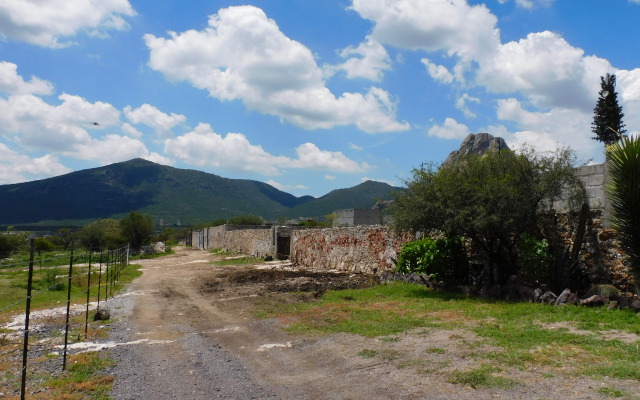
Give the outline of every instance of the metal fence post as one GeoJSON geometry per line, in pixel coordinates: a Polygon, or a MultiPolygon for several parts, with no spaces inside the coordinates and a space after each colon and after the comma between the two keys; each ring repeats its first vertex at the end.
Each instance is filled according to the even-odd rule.
{"type": "Polygon", "coordinates": [[[103,253],[101,250],[100,254],[99,263],[99,268],[98,285],[98,289],[97,306],[97,310],[99,310],[100,306],[101,285],[102,277],[102,259],[103,253]]]}
{"type": "Polygon", "coordinates": [[[70,257],[68,279],[67,302],[66,316],[65,331],[64,345],[63,356],[63,370],[67,369],[66,368],[67,351],[70,313],[71,291],[72,282],[73,264],[74,246],[74,242],[72,242],[71,252],[70,257]]]}
{"type": "Polygon", "coordinates": [[[91,272],[92,254],[92,250],[90,247],[89,254],[87,280],[87,296],[86,301],[85,324],[85,338],[89,337],[88,336],[88,326],[89,304],[90,299],[91,279],[91,272]]]}
{"type": "Polygon", "coordinates": [[[28,274],[27,293],[26,301],[25,320],[23,351],[23,356],[21,378],[21,400],[25,400],[26,388],[27,357],[28,353],[29,326],[30,318],[30,310],[32,289],[34,258],[35,238],[30,240],[30,254],[28,274]]]}
{"type": "Polygon", "coordinates": [[[109,257],[111,251],[107,250],[106,258],[106,262],[105,283],[105,302],[108,301],[109,293],[109,287],[110,282],[109,267],[110,261],[109,257]]]}

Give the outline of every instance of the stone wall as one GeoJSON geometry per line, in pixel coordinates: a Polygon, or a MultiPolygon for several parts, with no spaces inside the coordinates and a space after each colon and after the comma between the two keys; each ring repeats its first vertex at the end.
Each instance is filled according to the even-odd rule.
{"type": "Polygon", "coordinates": [[[399,253],[404,243],[413,240],[413,236],[408,234],[397,235],[389,227],[373,226],[358,226],[354,227],[345,227],[294,231],[291,235],[291,260],[294,264],[308,268],[329,269],[334,269],[359,273],[365,273],[379,275],[384,271],[393,270],[399,253]]]}
{"type": "MultiPolygon", "coordinates": [[[[582,271],[592,284],[612,284],[626,293],[632,293],[634,289],[634,278],[630,268],[630,259],[620,248],[617,234],[614,230],[603,225],[602,210],[591,210],[591,217],[587,219],[587,223],[584,241],[579,254],[579,264],[582,271]]],[[[572,248],[577,228],[578,217],[577,213],[561,213],[556,215],[558,223],[562,230],[563,238],[568,248],[572,248]]]]}

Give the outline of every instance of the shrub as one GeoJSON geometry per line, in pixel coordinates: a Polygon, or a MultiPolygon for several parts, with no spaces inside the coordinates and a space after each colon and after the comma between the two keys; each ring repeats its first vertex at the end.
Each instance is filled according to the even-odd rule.
{"type": "Polygon", "coordinates": [[[408,274],[416,272],[421,275],[426,275],[431,279],[442,281],[449,285],[455,285],[463,283],[469,276],[469,264],[463,246],[462,238],[457,237],[446,237],[437,239],[426,238],[407,243],[403,247],[399,255],[397,266],[397,272],[408,274]]]}
{"type": "Polygon", "coordinates": [[[549,270],[552,259],[549,249],[549,242],[545,239],[537,239],[536,237],[526,234],[522,234],[519,243],[519,255],[518,264],[520,268],[520,276],[523,282],[536,285],[549,283],[549,270]]]}
{"type": "Polygon", "coordinates": [[[481,156],[470,155],[452,164],[438,168],[434,165],[427,165],[413,171],[413,179],[406,181],[408,190],[397,193],[393,209],[396,231],[425,231],[438,230],[470,239],[478,255],[484,258],[485,269],[484,274],[493,284],[505,284],[511,275],[518,274],[518,243],[523,233],[537,234],[541,227],[540,214],[549,210],[554,201],[567,197],[571,205],[582,203],[584,188],[575,174],[575,155],[568,148],[548,155],[537,154],[531,150],[515,153],[510,151],[490,152],[481,156]]]}
{"type": "Polygon", "coordinates": [[[57,277],[63,273],[57,268],[50,268],[46,270],[43,278],[43,282],[46,289],[53,291],[60,291],[66,289],[66,284],[64,280],[57,277]]]}

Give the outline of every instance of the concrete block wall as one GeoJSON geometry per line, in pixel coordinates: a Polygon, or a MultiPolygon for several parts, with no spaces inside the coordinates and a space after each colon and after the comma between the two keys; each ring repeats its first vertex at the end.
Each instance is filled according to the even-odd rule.
{"type": "Polygon", "coordinates": [[[604,187],[606,180],[606,169],[605,164],[597,164],[593,165],[589,165],[578,168],[577,173],[578,177],[582,180],[586,190],[587,198],[592,209],[605,209],[607,205],[607,201],[604,187]]]}
{"type": "Polygon", "coordinates": [[[404,243],[413,240],[413,236],[409,234],[398,235],[389,228],[380,226],[357,226],[320,229],[299,230],[291,233],[291,260],[294,264],[308,268],[327,269],[335,269],[345,271],[378,275],[385,271],[393,270],[399,253],[404,243]]]}
{"type": "Polygon", "coordinates": [[[379,209],[345,209],[334,211],[335,217],[334,226],[343,226],[366,225],[381,225],[381,215],[379,209]]]}

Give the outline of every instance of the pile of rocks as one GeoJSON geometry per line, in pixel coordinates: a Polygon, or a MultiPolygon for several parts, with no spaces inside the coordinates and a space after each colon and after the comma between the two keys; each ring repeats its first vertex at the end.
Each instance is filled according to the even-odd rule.
{"type": "Polygon", "coordinates": [[[544,291],[539,288],[526,293],[527,297],[526,300],[539,303],[558,306],[571,305],[593,307],[606,307],[609,309],[632,309],[636,312],[640,312],[640,299],[632,296],[614,296],[610,297],[597,294],[592,295],[585,298],[581,299],[569,289],[565,289],[559,296],[550,291],[544,291]]]}

